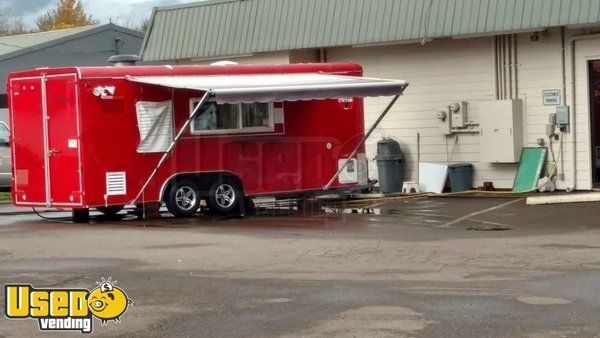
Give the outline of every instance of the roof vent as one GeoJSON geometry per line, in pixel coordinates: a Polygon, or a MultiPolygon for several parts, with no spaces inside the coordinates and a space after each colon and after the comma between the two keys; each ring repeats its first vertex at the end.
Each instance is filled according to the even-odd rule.
{"type": "Polygon", "coordinates": [[[219,61],[209,64],[212,66],[225,66],[238,65],[238,63],[237,62],[229,61],[219,61]]]}
{"type": "Polygon", "coordinates": [[[107,61],[109,63],[116,67],[127,66],[132,66],[136,65],[137,62],[142,61],[140,57],[136,55],[115,55],[110,57],[107,61]]]}

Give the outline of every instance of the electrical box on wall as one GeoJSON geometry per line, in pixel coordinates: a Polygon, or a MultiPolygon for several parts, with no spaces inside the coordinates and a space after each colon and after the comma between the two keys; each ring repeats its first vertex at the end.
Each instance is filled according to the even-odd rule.
{"type": "Polygon", "coordinates": [[[556,113],[555,124],[560,125],[569,125],[570,123],[570,118],[569,107],[567,106],[560,106],[556,107],[556,113]]]}
{"type": "Polygon", "coordinates": [[[436,117],[438,120],[438,128],[441,133],[445,135],[450,135],[452,134],[452,130],[451,120],[449,116],[447,111],[439,111],[436,113],[436,117]]]}
{"type": "Polygon", "coordinates": [[[559,126],[560,130],[564,132],[569,132],[570,130],[570,111],[569,106],[557,106],[555,116],[556,114],[555,123],[555,124],[559,126]]]}
{"type": "Polygon", "coordinates": [[[467,102],[462,101],[458,102],[452,103],[447,106],[445,111],[440,111],[436,112],[436,117],[438,120],[438,128],[442,134],[447,135],[451,135],[457,132],[463,132],[473,126],[468,119],[467,106],[467,102]]]}
{"type": "Polygon", "coordinates": [[[449,107],[449,111],[451,115],[451,122],[452,128],[465,128],[467,123],[467,102],[458,102],[456,103],[452,103],[449,107]]]}
{"type": "Polygon", "coordinates": [[[480,157],[482,162],[495,163],[515,163],[519,162],[520,157],[523,145],[523,139],[522,100],[496,100],[496,101],[481,102],[479,122],[480,124],[480,157]]]}

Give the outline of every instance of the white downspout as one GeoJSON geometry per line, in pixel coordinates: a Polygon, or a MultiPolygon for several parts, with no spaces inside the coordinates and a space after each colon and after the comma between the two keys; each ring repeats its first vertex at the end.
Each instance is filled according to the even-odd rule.
{"type": "MultiPolygon", "coordinates": [[[[562,69],[561,86],[561,91],[562,95],[561,97],[561,101],[563,105],[567,105],[567,83],[566,56],[565,29],[564,25],[561,29],[561,65],[562,69]]],[[[561,182],[565,180],[565,175],[564,156],[561,156],[560,161],[560,171],[558,171],[558,178],[561,182]]],[[[559,142],[560,151],[564,151],[564,144],[559,142]]],[[[570,186],[565,190],[571,191],[570,186]]]]}
{"type": "Polygon", "coordinates": [[[495,89],[495,99],[498,100],[500,99],[500,84],[499,86],[500,76],[499,68],[498,41],[499,37],[498,36],[494,36],[493,42],[494,60],[494,67],[495,73],[494,71],[495,89]]]}
{"type": "Polygon", "coordinates": [[[511,35],[512,49],[512,61],[513,81],[514,95],[513,99],[519,99],[518,82],[518,66],[519,68],[518,61],[517,39],[517,34],[513,34],[511,35]]]}
{"type": "Polygon", "coordinates": [[[568,192],[575,192],[577,185],[577,177],[576,168],[577,170],[576,162],[577,158],[576,153],[576,107],[576,57],[575,59],[576,44],[577,38],[572,38],[570,42],[571,64],[571,95],[570,100],[571,112],[570,131],[572,140],[571,145],[571,185],[565,189],[568,192]]]}

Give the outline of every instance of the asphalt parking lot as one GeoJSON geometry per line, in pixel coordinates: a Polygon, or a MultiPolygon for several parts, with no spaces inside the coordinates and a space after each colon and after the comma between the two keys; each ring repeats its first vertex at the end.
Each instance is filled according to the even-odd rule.
{"type": "MultiPolygon", "coordinates": [[[[334,336],[377,337],[400,336],[447,337],[583,337],[600,335],[600,203],[526,207],[524,199],[490,198],[436,198],[380,203],[367,213],[359,207],[354,214],[347,210],[329,209],[327,213],[301,214],[286,211],[266,212],[249,218],[219,220],[208,217],[189,219],[98,221],[85,225],[43,220],[32,214],[20,214],[6,204],[0,207],[0,283],[30,283],[37,287],[91,288],[103,277],[113,277],[135,302],[118,324],[110,323],[104,327],[95,322],[94,335],[151,336],[254,336],[315,337],[334,336]]],[[[39,334],[36,321],[14,321],[0,318],[0,336],[29,336],[39,334]]]]}

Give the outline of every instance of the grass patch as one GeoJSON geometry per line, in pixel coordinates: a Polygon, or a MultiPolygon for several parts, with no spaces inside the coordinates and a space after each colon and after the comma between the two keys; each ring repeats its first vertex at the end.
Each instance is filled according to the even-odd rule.
{"type": "Polygon", "coordinates": [[[11,200],[11,196],[9,192],[0,192],[0,201],[9,201],[11,200]]]}

